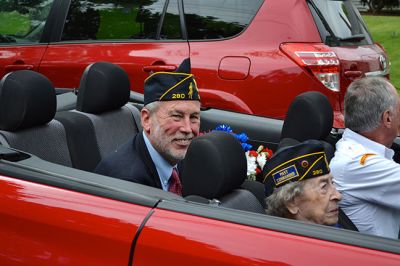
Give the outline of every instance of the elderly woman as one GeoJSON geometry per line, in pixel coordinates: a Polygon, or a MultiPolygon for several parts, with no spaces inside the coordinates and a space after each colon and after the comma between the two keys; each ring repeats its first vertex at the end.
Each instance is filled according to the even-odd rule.
{"type": "Polygon", "coordinates": [[[265,185],[267,209],[266,210],[267,214],[324,225],[335,225],[338,221],[338,202],[341,198],[341,194],[336,189],[333,183],[326,155],[322,143],[318,141],[309,141],[283,149],[267,162],[263,170],[263,177],[265,185]]]}

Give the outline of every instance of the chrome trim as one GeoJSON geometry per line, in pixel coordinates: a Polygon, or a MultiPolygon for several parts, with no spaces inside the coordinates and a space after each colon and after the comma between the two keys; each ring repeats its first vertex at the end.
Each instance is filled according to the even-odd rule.
{"type": "Polygon", "coordinates": [[[389,72],[387,68],[386,70],[376,71],[370,72],[366,72],[365,75],[367,77],[376,77],[388,75],[389,72]]]}
{"type": "Polygon", "coordinates": [[[380,54],[379,59],[380,66],[382,70],[386,70],[387,68],[387,63],[386,59],[382,54],[381,56],[380,54]]]}

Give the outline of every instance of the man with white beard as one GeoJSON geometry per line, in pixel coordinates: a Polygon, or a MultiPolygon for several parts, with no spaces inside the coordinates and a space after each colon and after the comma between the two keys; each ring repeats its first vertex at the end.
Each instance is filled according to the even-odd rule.
{"type": "Polygon", "coordinates": [[[144,106],[141,111],[141,123],[144,131],[138,133],[129,141],[99,163],[94,172],[158,188],[181,195],[182,188],[178,172],[178,163],[185,157],[187,149],[193,138],[198,135],[200,126],[200,99],[196,83],[190,71],[190,60],[186,58],[175,72],[155,72],[145,80],[144,91],[144,106]]]}

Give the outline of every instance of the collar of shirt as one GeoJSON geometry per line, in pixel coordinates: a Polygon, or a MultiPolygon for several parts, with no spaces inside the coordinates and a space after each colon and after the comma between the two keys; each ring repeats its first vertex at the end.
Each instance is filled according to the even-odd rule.
{"type": "Polygon", "coordinates": [[[343,139],[353,139],[368,149],[388,159],[392,159],[394,155],[394,151],[393,150],[388,148],[381,144],[371,140],[347,128],[344,131],[343,135],[343,139]]]}
{"type": "Polygon", "coordinates": [[[171,177],[172,171],[174,166],[171,166],[155,149],[146,135],[143,130],[143,135],[146,146],[155,165],[162,185],[163,190],[167,191],[169,186],[168,185],[169,178],[171,177]]]}

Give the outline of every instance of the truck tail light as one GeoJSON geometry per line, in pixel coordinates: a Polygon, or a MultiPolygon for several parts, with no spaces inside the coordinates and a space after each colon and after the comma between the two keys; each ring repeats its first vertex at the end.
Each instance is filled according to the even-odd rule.
{"type": "Polygon", "coordinates": [[[327,88],[333,91],[340,91],[340,62],[335,52],[330,49],[330,47],[320,43],[283,43],[280,47],[283,52],[296,63],[314,76],[327,88]]]}

